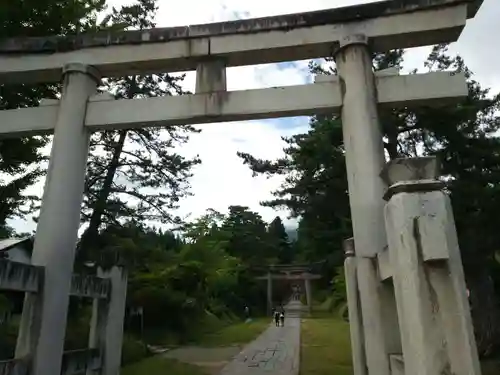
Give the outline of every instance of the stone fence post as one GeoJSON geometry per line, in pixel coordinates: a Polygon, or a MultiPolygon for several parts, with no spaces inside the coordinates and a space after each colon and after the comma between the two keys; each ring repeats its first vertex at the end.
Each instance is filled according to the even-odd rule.
{"type": "Polygon", "coordinates": [[[480,369],[468,302],[461,259],[450,201],[443,189],[445,184],[438,180],[439,170],[436,159],[432,157],[397,159],[390,162],[381,173],[389,187],[384,197],[387,202],[385,209],[385,216],[390,260],[393,276],[402,341],[405,375],[434,375],[438,374],[479,375],[480,369]]]}
{"type": "Polygon", "coordinates": [[[344,241],[344,247],[345,257],[344,265],[346,288],[348,307],[348,312],[352,353],[354,375],[367,375],[367,367],[365,349],[362,314],[357,279],[357,262],[354,243],[354,238],[350,238],[344,241]]]}
{"type": "Polygon", "coordinates": [[[100,268],[98,270],[98,276],[104,278],[109,278],[111,282],[111,289],[108,299],[94,299],[89,339],[89,348],[94,348],[100,350],[102,363],[100,371],[88,371],[86,375],[119,375],[121,364],[121,356],[123,336],[126,297],[127,289],[127,273],[124,267],[118,266],[113,266],[110,270],[105,271],[100,268]]]}

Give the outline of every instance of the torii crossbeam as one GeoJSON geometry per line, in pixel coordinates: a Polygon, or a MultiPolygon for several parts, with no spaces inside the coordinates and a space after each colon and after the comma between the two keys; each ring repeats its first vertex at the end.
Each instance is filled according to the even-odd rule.
{"type": "MultiPolygon", "coordinates": [[[[38,304],[27,303],[23,314],[32,318],[24,320],[19,339],[26,344],[20,352],[33,356],[33,375],[51,375],[60,373],[74,252],[78,229],[90,133],[98,130],[245,120],[339,111],[342,117],[349,183],[349,191],[357,251],[360,256],[374,255],[383,245],[382,184],[378,175],[383,163],[383,149],[376,105],[401,106],[439,104],[464,97],[467,93],[464,76],[439,73],[405,76],[388,72],[373,76],[370,52],[456,41],[468,19],[474,16],[482,0],[408,0],[383,2],[307,13],[175,28],[103,33],[70,37],[18,38],[0,41],[0,83],[64,82],[61,101],[47,101],[39,107],[0,111],[0,135],[4,137],[55,132],[32,260],[34,265],[44,266],[46,272],[42,301],[38,304]],[[317,80],[315,84],[227,92],[226,67],[325,57],[335,55],[339,76],[317,80]],[[113,100],[107,95],[94,95],[102,77],[195,70],[197,74],[195,95],[149,99],[113,100]]],[[[373,306],[364,306],[374,314],[366,324],[366,342],[368,365],[376,374],[388,374],[386,354],[380,346],[382,317],[373,306]]],[[[374,293],[375,285],[359,286],[367,294],[374,293]]]]}
{"type": "MultiPolygon", "coordinates": [[[[91,131],[173,125],[237,121],[293,116],[299,116],[339,112],[343,102],[340,79],[335,76],[318,76],[314,84],[214,93],[204,93],[193,95],[173,96],[143,99],[127,99],[115,100],[108,94],[102,94],[91,97],[87,106],[84,125],[91,131]],[[214,96],[219,97],[225,96],[223,100],[214,100],[214,96]]],[[[393,108],[418,105],[439,106],[464,97],[468,94],[463,73],[452,75],[447,72],[436,72],[424,74],[400,75],[391,71],[377,74],[378,101],[380,105],[393,108]]],[[[44,102],[38,107],[0,111],[0,138],[52,133],[57,119],[60,104],[58,100],[44,102]]]]}

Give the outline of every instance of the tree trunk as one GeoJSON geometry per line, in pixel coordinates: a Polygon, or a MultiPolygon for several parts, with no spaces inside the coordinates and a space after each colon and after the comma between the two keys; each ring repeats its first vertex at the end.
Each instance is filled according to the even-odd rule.
{"type": "Polygon", "coordinates": [[[491,355],[500,343],[500,308],[499,308],[493,280],[488,271],[484,269],[483,272],[475,272],[468,275],[467,279],[467,283],[470,293],[470,302],[476,340],[480,357],[486,357],[491,355]]]}
{"type": "Polygon", "coordinates": [[[108,166],[105,178],[97,200],[94,205],[88,228],[83,233],[80,245],[80,251],[81,259],[84,259],[88,257],[90,248],[95,244],[95,241],[99,233],[99,228],[101,224],[102,216],[105,211],[108,198],[111,191],[113,181],[118,167],[121,154],[123,149],[127,134],[127,130],[121,130],[119,133],[119,138],[114,148],[114,151],[112,157],[108,166]]]}
{"type": "Polygon", "coordinates": [[[386,130],[386,135],[388,139],[387,143],[385,143],[385,148],[388,153],[390,161],[399,157],[398,146],[398,133],[396,128],[390,125],[389,125],[386,130]]]}

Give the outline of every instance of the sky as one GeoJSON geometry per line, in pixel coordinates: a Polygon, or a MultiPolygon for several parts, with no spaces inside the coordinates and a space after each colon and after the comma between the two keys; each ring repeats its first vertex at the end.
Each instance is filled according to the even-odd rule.
{"type": "MultiPolygon", "coordinates": [[[[209,207],[225,213],[229,205],[242,205],[260,213],[267,222],[279,214],[288,226],[296,226],[296,221],[288,218],[288,212],[261,207],[260,202],[273,198],[271,192],[279,187],[283,178],[252,177],[251,172],[236,155],[237,151],[247,152],[258,158],[275,159],[283,155],[284,144],[280,137],[306,132],[308,128],[308,117],[199,125],[202,132],[191,136],[190,141],[177,151],[186,156],[200,155],[202,163],[193,170],[194,175],[190,181],[192,196],[180,201],[181,206],[176,214],[189,219],[200,217],[209,207]]],[[[257,0],[185,0],[179,1],[159,0],[160,7],[156,21],[158,27],[177,26],[275,15],[317,10],[370,2],[376,0],[309,0],[305,1],[275,0],[271,1],[257,0]]],[[[500,50],[493,41],[500,33],[500,0],[484,0],[483,5],[476,17],[469,21],[458,42],[451,45],[451,51],[460,54],[484,87],[491,87],[493,92],[500,92],[500,50]]],[[[313,80],[307,69],[307,61],[229,68],[227,72],[228,90],[282,86],[309,83],[313,80]]],[[[420,68],[429,51],[428,47],[409,50],[405,57],[405,70],[420,68]]],[[[10,222],[19,231],[32,231],[36,226],[32,220],[16,220],[10,222]]],[[[194,72],[188,72],[183,87],[194,92],[194,72]]],[[[39,181],[29,192],[41,195],[43,191],[43,181],[39,181]]],[[[132,3],[127,0],[108,0],[109,4],[117,6],[132,3]]]]}

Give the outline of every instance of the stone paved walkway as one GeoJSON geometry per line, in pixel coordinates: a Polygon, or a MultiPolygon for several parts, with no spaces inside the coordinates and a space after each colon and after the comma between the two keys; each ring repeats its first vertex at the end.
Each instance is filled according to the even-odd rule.
{"type": "Polygon", "coordinates": [[[284,327],[275,327],[273,324],[253,342],[248,345],[228,364],[221,370],[220,375],[298,375],[299,371],[300,345],[300,312],[302,305],[298,301],[294,301],[286,306],[287,314],[284,327]]]}
{"type": "Polygon", "coordinates": [[[202,347],[187,346],[171,350],[163,354],[166,358],[171,358],[183,362],[203,367],[207,374],[218,375],[223,368],[236,356],[241,352],[242,347],[238,346],[208,348],[202,347]]]}

